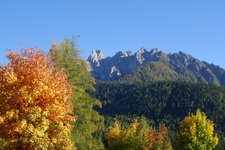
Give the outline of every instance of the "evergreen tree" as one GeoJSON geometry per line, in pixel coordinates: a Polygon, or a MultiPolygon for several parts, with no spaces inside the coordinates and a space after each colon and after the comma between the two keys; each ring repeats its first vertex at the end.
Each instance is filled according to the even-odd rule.
{"type": "Polygon", "coordinates": [[[103,146],[101,138],[101,133],[103,129],[104,125],[104,119],[100,116],[98,112],[93,109],[94,106],[98,106],[101,107],[101,103],[96,99],[91,97],[86,91],[94,90],[93,85],[95,84],[95,80],[91,77],[89,69],[87,62],[79,57],[79,53],[76,47],[75,40],[73,39],[66,39],[58,45],[54,42],[50,50],[50,55],[52,59],[54,66],[59,69],[63,69],[66,73],[69,81],[72,87],[73,92],[74,114],[79,118],[74,126],[74,132],[73,130],[74,139],[76,147],[80,150],[90,150],[88,149],[94,150],[103,149],[103,146]]]}

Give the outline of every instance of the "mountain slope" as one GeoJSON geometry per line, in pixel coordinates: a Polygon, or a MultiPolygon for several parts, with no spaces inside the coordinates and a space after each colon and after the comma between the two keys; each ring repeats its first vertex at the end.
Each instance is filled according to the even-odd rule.
{"type": "Polygon", "coordinates": [[[186,78],[182,75],[178,73],[170,67],[168,63],[162,62],[150,62],[146,64],[137,68],[137,69],[130,73],[118,79],[118,81],[130,82],[155,81],[168,81],[187,80],[187,81],[192,80],[187,78],[186,78]]]}
{"type": "Polygon", "coordinates": [[[144,81],[146,80],[151,81],[170,80],[174,81],[175,80],[189,81],[197,83],[203,83],[219,85],[225,85],[225,70],[219,67],[197,59],[193,57],[182,52],[176,53],[171,54],[171,53],[168,54],[158,50],[159,49],[152,49],[150,52],[143,48],[142,48],[133,55],[130,51],[126,52],[121,52],[116,53],[113,57],[107,57],[105,58],[103,53],[101,50],[97,50],[93,51],[91,55],[88,59],[92,69],[92,75],[96,78],[94,79],[105,81],[124,80],[128,81],[132,78],[138,78],[134,81],[144,81]]]}
{"type": "Polygon", "coordinates": [[[164,123],[171,129],[177,129],[178,123],[180,121],[186,116],[190,113],[195,112],[198,108],[205,112],[210,119],[215,123],[215,128],[217,131],[217,133],[224,134],[225,132],[224,122],[225,118],[225,88],[219,86],[202,84],[179,82],[165,82],[143,83],[100,82],[96,86],[96,91],[93,95],[102,102],[102,108],[97,110],[106,117],[104,118],[110,117],[123,116],[123,118],[129,117],[133,115],[136,116],[144,116],[149,119],[150,119],[156,124],[164,123]]]}

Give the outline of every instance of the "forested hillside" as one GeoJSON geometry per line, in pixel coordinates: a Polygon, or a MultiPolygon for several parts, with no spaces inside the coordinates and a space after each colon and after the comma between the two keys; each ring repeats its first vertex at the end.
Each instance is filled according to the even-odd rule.
{"type": "Polygon", "coordinates": [[[198,108],[205,112],[210,119],[214,121],[216,131],[222,136],[225,132],[224,122],[225,120],[225,88],[213,85],[199,84],[180,82],[164,82],[142,83],[105,82],[99,82],[96,86],[96,91],[93,95],[102,102],[102,109],[98,109],[99,112],[107,118],[110,117],[115,117],[117,116],[126,120],[127,117],[136,116],[144,116],[151,120],[153,124],[157,125],[163,122],[167,126],[172,130],[177,130],[178,124],[184,117],[191,113],[196,111],[198,108]]]}
{"type": "Polygon", "coordinates": [[[137,69],[130,73],[125,75],[122,77],[117,80],[119,81],[128,82],[132,83],[135,82],[139,82],[139,83],[143,82],[162,81],[184,81],[195,82],[195,80],[193,78],[195,77],[190,74],[188,75],[184,75],[181,73],[176,72],[169,64],[165,62],[160,62],[154,61],[146,64],[137,68],[137,69]]]}

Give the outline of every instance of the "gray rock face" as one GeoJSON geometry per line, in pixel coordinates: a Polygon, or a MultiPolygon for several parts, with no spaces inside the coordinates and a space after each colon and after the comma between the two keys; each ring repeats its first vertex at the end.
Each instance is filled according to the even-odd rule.
{"type": "Polygon", "coordinates": [[[220,85],[225,85],[225,70],[219,67],[197,59],[180,51],[180,52],[176,53],[168,54],[161,51],[156,48],[149,51],[143,48],[142,48],[133,54],[129,51],[125,52],[121,51],[117,52],[114,56],[105,58],[103,52],[100,50],[93,50],[91,54],[88,58],[90,64],[92,69],[92,74],[97,80],[110,81],[118,79],[123,76],[132,72],[137,69],[137,68],[146,64],[153,61],[160,62],[165,62],[169,64],[169,66],[179,74],[186,76],[194,82],[199,82],[210,83],[220,85]]]}
{"type": "Polygon", "coordinates": [[[96,66],[97,67],[101,66],[100,65],[100,62],[99,61],[105,58],[103,52],[100,50],[93,50],[91,54],[88,58],[88,60],[91,64],[92,65],[96,66]]]}
{"type": "Polygon", "coordinates": [[[112,67],[111,68],[110,75],[109,73],[110,78],[115,79],[116,79],[120,76],[121,76],[120,70],[118,69],[114,66],[112,67]]]}

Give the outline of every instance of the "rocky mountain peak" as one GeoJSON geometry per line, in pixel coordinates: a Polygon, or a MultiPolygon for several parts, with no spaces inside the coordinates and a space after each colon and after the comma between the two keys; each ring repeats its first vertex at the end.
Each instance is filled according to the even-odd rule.
{"type": "Polygon", "coordinates": [[[138,50],[136,54],[142,54],[146,52],[149,52],[144,48],[140,48],[142,49],[138,50]]]}
{"type": "MultiPolygon", "coordinates": [[[[183,52],[173,53],[166,53],[156,48],[152,49],[149,51],[144,48],[142,48],[132,55],[131,51],[125,51],[127,52],[121,51],[117,52],[114,56],[105,58],[103,52],[100,50],[93,50],[91,54],[88,58],[91,67],[92,75],[98,80],[110,81],[119,79],[127,74],[131,73],[139,67],[144,66],[152,62],[163,62],[170,69],[177,74],[179,80],[182,79],[184,80],[196,82],[211,83],[219,85],[225,85],[225,70],[223,69],[199,60],[195,58],[190,55],[183,52]]],[[[149,74],[149,72],[145,72],[142,74],[149,74]]],[[[167,76],[165,73],[163,75],[167,76]]],[[[157,65],[154,66],[157,68],[157,65]]]]}
{"type": "Polygon", "coordinates": [[[104,56],[104,52],[103,54],[102,50],[96,49],[98,50],[94,50],[90,53],[92,54],[88,57],[88,61],[92,63],[97,66],[99,66],[99,64],[100,66],[99,61],[105,58],[104,56]]]}
{"type": "Polygon", "coordinates": [[[116,53],[114,57],[122,57],[120,58],[132,56],[132,52],[130,51],[122,52],[124,51],[120,51],[116,53]]]}
{"type": "Polygon", "coordinates": [[[153,55],[159,52],[158,48],[155,48],[150,50],[150,54],[153,55]]]}

